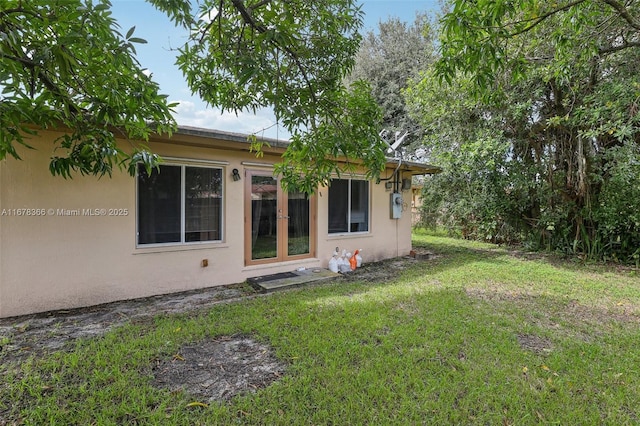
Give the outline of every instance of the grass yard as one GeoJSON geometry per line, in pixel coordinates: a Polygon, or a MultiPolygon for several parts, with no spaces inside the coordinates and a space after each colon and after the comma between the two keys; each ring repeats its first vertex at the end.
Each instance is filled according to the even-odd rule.
{"type": "Polygon", "coordinates": [[[125,325],[99,338],[79,341],[74,348],[31,359],[17,366],[4,362],[0,365],[0,412],[0,424],[121,424],[205,425],[216,424],[312,425],[337,424],[364,425],[382,424],[487,425],[640,425],[640,279],[635,270],[567,262],[510,252],[497,247],[416,233],[413,246],[429,249],[438,256],[432,260],[413,263],[398,273],[397,279],[386,282],[335,282],[216,307],[200,314],[158,317],[154,321],[125,325]],[[247,335],[271,346],[278,358],[287,364],[285,374],[270,386],[225,402],[204,403],[184,393],[167,391],[153,386],[153,364],[179,353],[182,346],[221,336],[247,335]]]}

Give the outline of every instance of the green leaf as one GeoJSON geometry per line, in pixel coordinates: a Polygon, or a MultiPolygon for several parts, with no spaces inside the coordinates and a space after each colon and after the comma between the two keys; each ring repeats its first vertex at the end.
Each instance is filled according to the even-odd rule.
{"type": "Polygon", "coordinates": [[[131,37],[133,38],[128,38],[128,41],[132,43],[144,44],[148,43],[147,40],[141,38],[135,37],[131,37]]]}
{"type": "Polygon", "coordinates": [[[132,36],[134,32],[136,27],[134,26],[130,28],[126,34],[125,38],[128,40],[129,40],[131,36],[132,36]]]}

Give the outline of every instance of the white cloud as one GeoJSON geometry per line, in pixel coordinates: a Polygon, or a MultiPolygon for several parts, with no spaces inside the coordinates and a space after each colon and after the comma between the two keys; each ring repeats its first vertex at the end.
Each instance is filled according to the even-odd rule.
{"type": "Polygon", "coordinates": [[[179,125],[190,126],[202,128],[246,134],[255,134],[266,137],[280,139],[288,139],[290,136],[286,130],[276,125],[276,121],[272,111],[265,109],[259,110],[254,114],[245,112],[241,112],[237,114],[230,112],[222,113],[221,110],[208,107],[202,104],[189,100],[178,100],[178,104],[175,108],[175,118],[179,125]]]}
{"type": "Polygon", "coordinates": [[[210,23],[217,17],[218,13],[218,9],[214,7],[207,12],[205,13],[200,16],[200,20],[204,21],[206,23],[210,23]]]}

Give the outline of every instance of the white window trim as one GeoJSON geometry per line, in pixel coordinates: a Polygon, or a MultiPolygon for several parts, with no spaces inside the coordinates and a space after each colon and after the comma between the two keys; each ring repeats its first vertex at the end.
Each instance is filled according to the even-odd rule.
{"type": "Polygon", "coordinates": [[[165,165],[204,166],[204,167],[211,166],[226,166],[230,164],[228,161],[213,160],[203,159],[194,159],[178,157],[161,157],[165,161],[159,165],[165,165]]]}
{"type": "Polygon", "coordinates": [[[174,157],[162,157],[165,161],[159,166],[178,166],[181,168],[180,209],[181,218],[180,229],[180,235],[181,241],[177,242],[142,244],[139,243],[139,217],[138,213],[139,205],[139,186],[138,171],[137,167],[135,178],[136,183],[135,218],[135,245],[136,249],[154,249],[166,247],[168,248],[185,247],[196,247],[204,245],[217,245],[224,244],[225,240],[225,202],[226,166],[230,163],[222,161],[208,160],[186,159],[174,157]],[[185,242],[185,236],[186,226],[185,221],[186,209],[185,205],[186,201],[186,167],[192,167],[216,169],[220,170],[222,179],[221,186],[221,219],[220,240],[185,242]]]}
{"type": "MultiPolygon", "coordinates": [[[[336,174],[332,179],[349,181],[348,190],[348,206],[347,225],[351,225],[351,194],[352,190],[351,181],[354,180],[368,182],[368,207],[367,205],[368,213],[368,231],[356,231],[330,232],[327,228],[327,236],[329,237],[359,236],[371,234],[372,210],[372,181],[368,179],[363,175],[352,175],[348,178],[342,177],[338,177],[336,174]]],[[[329,197],[327,195],[327,203],[328,211],[330,208],[328,201],[329,197]]],[[[330,191],[330,187],[328,187],[326,191],[330,191]]]]}

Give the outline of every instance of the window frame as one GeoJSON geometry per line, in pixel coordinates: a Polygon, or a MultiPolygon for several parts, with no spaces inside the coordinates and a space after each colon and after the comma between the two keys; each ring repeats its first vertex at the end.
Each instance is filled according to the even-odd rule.
{"type": "Polygon", "coordinates": [[[136,223],[135,242],[135,246],[140,249],[166,247],[178,247],[199,246],[207,244],[220,244],[225,242],[225,202],[226,166],[228,163],[224,162],[189,160],[179,161],[163,162],[159,167],[167,166],[176,167],[180,167],[180,241],[153,243],[140,243],[139,240],[140,227],[139,222],[140,204],[140,191],[139,170],[137,167],[135,176],[136,184],[135,219],[136,223]],[[212,169],[219,170],[220,174],[220,228],[219,232],[220,238],[215,240],[195,241],[186,241],[186,236],[187,232],[186,227],[186,167],[204,169],[212,169]]]}
{"type": "Polygon", "coordinates": [[[338,231],[332,232],[329,228],[329,223],[332,221],[330,216],[332,210],[330,200],[331,182],[328,187],[327,208],[327,233],[329,236],[352,235],[356,235],[371,234],[372,198],[372,188],[371,181],[363,177],[359,177],[355,177],[345,178],[335,177],[330,180],[333,181],[347,181],[348,183],[347,199],[342,201],[347,204],[347,231],[338,231]],[[366,222],[367,226],[367,230],[363,231],[352,231],[351,228],[352,222],[351,222],[353,213],[352,208],[353,201],[352,194],[353,187],[352,186],[353,181],[362,182],[366,183],[367,191],[366,222]]]}

